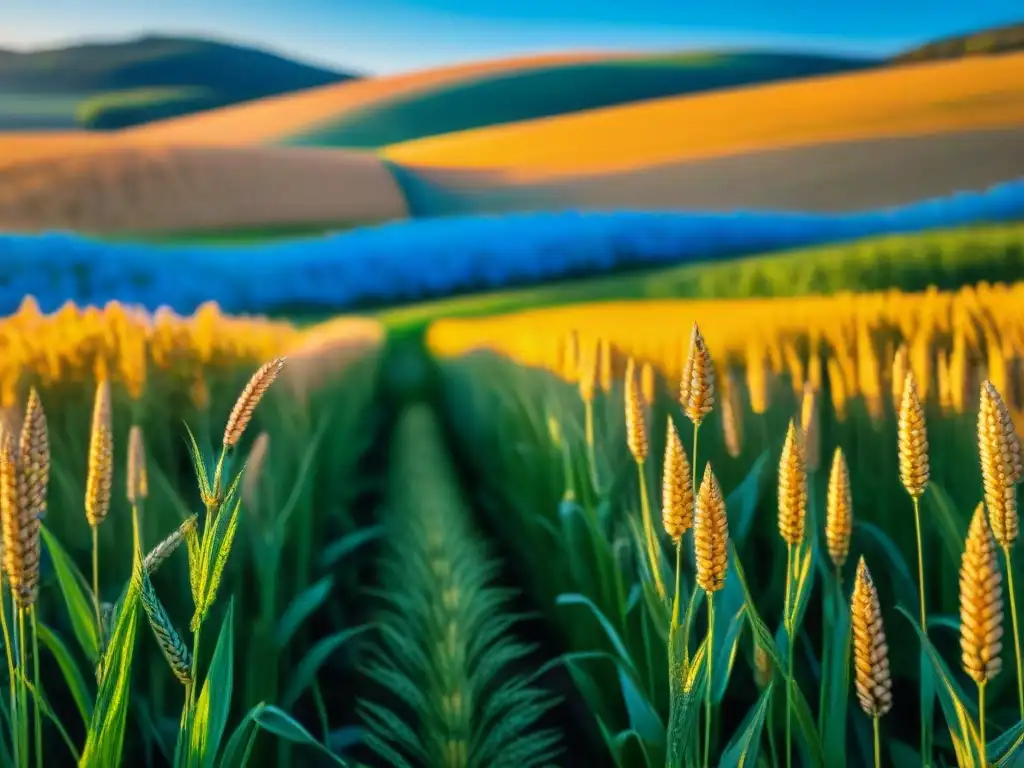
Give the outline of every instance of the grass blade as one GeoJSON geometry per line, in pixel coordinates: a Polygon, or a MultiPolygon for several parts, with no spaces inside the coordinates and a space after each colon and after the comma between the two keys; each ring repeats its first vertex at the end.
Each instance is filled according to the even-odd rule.
{"type": "Polygon", "coordinates": [[[65,602],[74,635],[87,658],[93,665],[97,662],[99,655],[99,641],[93,601],[84,586],[85,580],[72,559],[44,524],[41,528],[42,536],[53,563],[59,586],[65,602]]]}

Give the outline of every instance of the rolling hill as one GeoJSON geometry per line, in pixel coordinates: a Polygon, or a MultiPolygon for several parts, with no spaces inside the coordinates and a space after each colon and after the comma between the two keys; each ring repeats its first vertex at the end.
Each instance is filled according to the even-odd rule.
{"type": "Polygon", "coordinates": [[[149,36],[127,41],[83,44],[56,49],[21,52],[0,49],[0,128],[68,128],[77,124],[87,128],[104,129],[118,128],[288,92],[350,80],[355,76],[294,61],[262,50],[210,40],[179,37],[149,36]]]}
{"type": "Polygon", "coordinates": [[[1024,49],[1024,22],[1021,22],[948,37],[926,43],[903,52],[892,58],[893,63],[898,63],[960,58],[970,56],[997,54],[1024,49]]]}
{"type": "Polygon", "coordinates": [[[836,56],[749,52],[725,53],[720,52],[608,58],[523,69],[496,70],[477,77],[378,100],[358,110],[349,110],[330,122],[291,136],[284,143],[298,145],[380,148],[384,145],[463,130],[570,113],[655,98],[861,69],[877,62],[836,56]]]}
{"type": "Polygon", "coordinates": [[[416,215],[573,207],[596,208],[674,208],[719,209],[761,207],[812,210],[836,210],[866,208],[984,186],[1024,174],[1024,53],[865,71],[654,100],[575,114],[479,129],[392,145],[381,152],[393,165],[416,215]]]}

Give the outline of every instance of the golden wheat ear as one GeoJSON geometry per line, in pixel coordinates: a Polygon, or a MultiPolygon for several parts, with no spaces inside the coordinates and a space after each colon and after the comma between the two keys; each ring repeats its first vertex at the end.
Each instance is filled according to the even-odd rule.
{"type": "Polygon", "coordinates": [[[1009,410],[999,393],[990,381],[984,381],[981,387],[977,432],[985,501],[993,535],[1000,546],[1006,548],[1012,547],[1019,535],[1019,516],[1016,492],[1016,486],[1021,474],[1021,449],[1009,410]]]}
{"type": "Polygon", "coordinates": [[[853,639],[854,682],[859,703],[863,711],[870,717],[882,717],[892,709],[892,684],[888,656],[888,649],[877,591],[870,573],[862,556],[858,563],[854,589],[851,600],[851,619],[853,639]]]}
{"type": "Polygon", "coordinates": [[[843,568],[848,556],[852,531],[852,497],[848,467],[841,448],[836,447],[830,472],[826,503],[826,522],[825,531],[829,554],[834,566],[838,569],[843,568]]]}
{"type": "Polygon", "coordinates": [[[706,467],[697,497],[694,525],[694,545],[698,585],[708,593],[715,592],[723,588],[726,576],[728,563],[728,527],[725,501],[718,481],[708,463],[706,467]]]}
{"type": "Polygon", "coordinates": [[[625,379],[625,416],[628,448],[636,461],[641,462],[645,461],[649,452],[649,444],[646,425],[646,414],[641,395],[635,361],[632,357],[627,360],[625,379]]]}
{"type": "Polygon", "coordinates": [[[998,564],[996,543],[989,527],[983,504],[979,504],[972,518],[961,563],[960,578],[960,604],[962,660],[965,671],[976,683],[983,684],[994,678],[1001,669],[1003,622],[1002,576],[998,564]]]}
{"type": "Polygon", "coordinates": [[[662,520],[665,531],[674,542],[678,544],[682,536],[693,526],[694,508],[694,495],[692,471],[673,420],[670,415],[667,419],[666,445],[663,471],[662,494],[662,520]]]}
{"type": "Polygon", "coordinates": [[[912,371],[908,371],[905,377],[898,423],[899,470],[901,482],[912,498],[919,499],[924,493],[928,485],[930,472],[928,451],[929,447],[924,410],[918,394],[917,384],[912,371]]]}
{"type": "Polygon", "coordinates": [[[795,422],[791,418],[788,428],[779,465],[778,490],[778,529],[783,540],[791,547],[799,546],[803,543],[806,517],[807,497],[807,475],[803,451],[803,442],[795,422]]]}
{"type": "Polygon", "coordinates": [[[239,443],[248,425],[257,406],[278,376],[285,365],[285,358],[279,357],[274,359],[260,367],[253,375],[239,396],[229,416],[225,429],[223,440],[224,449],[231,449],[239,443]]]}
{"type": "Polygon", "coordinates": [[[687,401],[684,406],[685,413],[695,426],[699,426],[713,408],[715,400],[714,373],[710,354],[701,332],[695,323],[693,329],[690,357],[686,365],[690,372],[690,382],[687,401]]]}

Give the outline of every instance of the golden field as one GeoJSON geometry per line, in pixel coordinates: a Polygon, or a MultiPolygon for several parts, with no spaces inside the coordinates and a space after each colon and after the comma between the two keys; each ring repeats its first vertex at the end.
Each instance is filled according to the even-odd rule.
{"type": "Polygon", "coordinates": [[[473,130],[394,145],[383,150],[383,157],[411,168],[495,171],[508,181],[535,181],[649,167],[678,161],[808,144],[1016,126],[1024,124],[1024,54],[1010,54],[822,77],[669,98],[532,121],[473,130]]]}
{"type": "Polygon", "coordinates": [[[141,146],[86,142],[67,154],[53,154],[0,166],[0,230],[31,231],[58,229],[93,233],[182,231],[270,227],[281,225],[362,223],[404,218],[409,214],[403,195],[383,163],[370,153],[298,148],[257,147],[141,146]]]}
{"type": "Polygon", "coordinates": [[[681,300],[594,303],[544,309],[478,319],[437,320],[428,331],[428,344],[433,353],[446,358],[482,350],[494,351],[522,365],[555,371],[572,379],[577,361],[566,359],[565,337],[574,333],[580,350],[594,350],[607,343],[604,382],[623,376],[627,357],[652,363],[668,381],[680,380],[691,326],[698,321],[718,370],[743,369],[755,382],[767,371],[791,376],[796,393],[809,381],[817,388],[828,375],[833,398],[843,401],[861,394],[874,412],[880,412],[887,387],[892,386],[890,362],[899,343],[907,344],[908,362],[920,381],[921,394],[961,413],[970,406],[969,398],[983,379],[988,377],[1018,410],[1024,407],[1024,282],[1011,285],[967,287],[955,292],[932,291],[916,294],[893,292],[787,298],[691,301],[681,300]]]}

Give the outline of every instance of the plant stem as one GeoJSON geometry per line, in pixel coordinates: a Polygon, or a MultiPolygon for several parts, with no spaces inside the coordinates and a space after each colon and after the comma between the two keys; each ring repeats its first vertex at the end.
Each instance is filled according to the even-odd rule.
{"type": "Polygon", "coordinates": [[[97,633],[97,637],[102,636],[102,628],[101,607],[99,591],[99,554],[98,531],[98,525],[92,525],[92,549],[93,591],[97,633]]]}
{"type": "Polygon", "coordinates": [[[713,686],[714,616],[714,592],[706,592],[707,606],[707,681],[705,691],[705,731],[704,758],[703,762],[704,768],[708,768],[710,763],[711,717],[712,691],[713,686]]]}
{"type": "Polygon", "coordinates": [[[792,760],[791,738],[793,667],[794,645],[792,613],[792,601],[793,545],[787,544],[786,586],[784,623],[787,636],[787,665],[788,669],[786,680],[786,715],[785,738],[786,762],[787,768],[791,768],[792,760]]]}
{"type": "Polygon", "coordinates": [[[985,730],[986,711],[985,704],[985,694],[986,682],[979,682],[978,687],[979,721],[979,736],[978,749],[982,767],[987,766],[987,756],[985,730]]]}
{"type": "MultiPolygon", "coordinates": [[[[12,746],[14,753],[13,757],[15,764],[19,765],[19,757],[17,747],[17,737],[15,713],[17,704],[16,691],[15,662],[12,643],[12,636],[8,626],[6,611],[6,590],[2,589],[3,580],[0,578],[0,626],[2,626],[3,640],[7,659],[10,689],[10,710],[12,717],[10,725],[12,746]]],[[[12,606],[14,605],[12,592],[12,606]]]]}
{"type": "Polygon", "coordinates": [[[18,678],[19,682],[18,691],[18,714],[16,718],[19,722],[20,751],[22,756],[24,765],[28,766],[29,744],[29,723],[27,715],[28,710],[27,693],[25,682],[27,666],[26,661],[26,637],[24,617],[25,610],[19,607],[17,612],[18,648],[18,678]]]}
{"type": "Polygon", "coordinates": [[[1021,649],[1013,573],[1009,545],[1004,545],[1003,550],[1007,575],[1008,589],[1015,650],[1015,670],[1018,688],[1018,700],[1020,715],[1020,719],[1024,720],[1024,680],[1021,676],[1021,649]]]}
{"type": "Polygon", "coordinates": [[[874,764],[875,768],[881,768],[880,728],[880,717],[876,715],[873,718],[873,730],[874,752],[874,764]]]}
{"type": "Polygon", "coordinates": [[[646,479],[645,462],[637,460],[638,476],[640,489],[642,517],[645,534],[647,541],[648,559],[655,587],[663,603],[667,603],[667,594],[661,571],[659,552],[659,544],[654,530],[646,479]]]}
{"type": "Polygon", "coordinates": [[[40,678],[39,653],[36,611],[34,604],[29,607],[30,626],[32,649],[34,685],[36,695],[33,699],[36,760],[37,768],[43,768],[43,753],[42,720],[40,703],[37,697],[41,695],[40,678]]]}
{"type": "Polygon", "coordinates": [[[775,699],[773,691],[769,698],[768,705],[767,721],[770,762],[772,768],[777,768],[778,764],[777,755],[777,749],[775,737],[774,718],[775,707],[774,704],[775,699]]]}
{"type": "Polygon", "coordinates": [[[585,429],[585,437],[590,474],[591,480],[595,494],[599,494],[600,491],[596,455],[595,434],[593,404],[591,400],[584,400],[585,429]]]}
{"type": "MultiPolygon", "coordinates": [[[[923,548],[921,531],[919,498],[915,496],[913,500],[917,554],[920,615],[922,633],[927,637],[927,616],[925,594],[923,548]]],[[[928,741],[928,733],[930,724],[923,716],[921,724],[921,747],[922,763],[926,765],[931,765],[931,756],[928,741]]],[[[931,713],[923,713],[930,721],[931,713]]]]}

